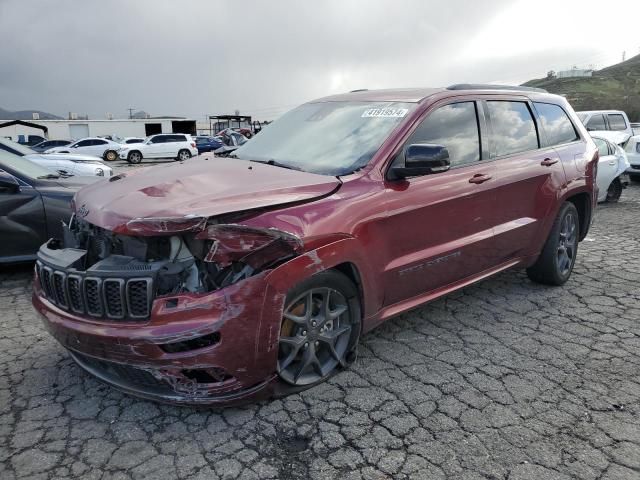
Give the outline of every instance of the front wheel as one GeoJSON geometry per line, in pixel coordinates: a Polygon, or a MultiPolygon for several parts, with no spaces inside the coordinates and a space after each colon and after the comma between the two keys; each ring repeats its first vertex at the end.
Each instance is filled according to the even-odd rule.
{"type": "Polygon", "coordinates": [[[315,275],[305,280],[292,290],[287,297],[283,314],[279,342],[277,370],[279,376],[287,384],[300,387],[307,387],[326,380],[341,367],[344,368],[354,360],[361,327],[361,313],[357,287],[345,275],[337,271],[329,270],[315,275]]]}
{"type": "Polygon", "coordinates": [[[579,224],[579,217],[576,207],[571,202],[564,202],[555,220],[548,238],[539,257],[534,265],[526,270],[530,279],[538,283],[558,286],[563,284],[569,279],[575,263],[578,246],[579,224]]]}
{"type": "Polygon", "coordinates": [[[141,163],[142,159],[142,156],[140,152],[137,151],[133,151],[128,154],[127,159],[129,163],[133,164],[137,164],[141,163]]]}
{"type": "Polygon", "coordinates": [[[177,158],[180,161],[185,161],[191,158],[191,153],[187,150],[184,149],[179,151],[177,158]]]}

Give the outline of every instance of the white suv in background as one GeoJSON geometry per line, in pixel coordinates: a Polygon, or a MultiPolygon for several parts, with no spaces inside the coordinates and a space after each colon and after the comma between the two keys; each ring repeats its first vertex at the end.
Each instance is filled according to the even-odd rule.
{"type": "Polygon", "coordinates": [[[122,146],[118,151],[119,158],[125,160],[133,164],[139,163],[144,159],[174,158],[183,161],[198,154],[195,141],[189,134],[159,134],[148,137],[144,143],[140,143],[122,146]]]}
{"type": "Polygon", "coordinates": [[[80,153],[90,155],[94,155],[101,158],[109,160],[115,160],[116,158],[115,152],[121,147],[121,144],[107,139],[95,137],[87,137],[89,138],[84,138],[65,146],[52,148],[45,151],[44,154],[55,153],[80,153]],[[110,158],[105,158],[108,156],[107,153],[111,153],[110,158]]]}
{"type": "MultiPolygon", "coordinates": [[[[589,132],[593,132],[612,131],[624,133],[630,136],[634,135],[630,122],[625,112],[617,110],[599,110],[597,111],[586,111],[576,112],[579,118],[589,132]]],[[[613,140],[609,136],[608,139],[613,140]]]]}

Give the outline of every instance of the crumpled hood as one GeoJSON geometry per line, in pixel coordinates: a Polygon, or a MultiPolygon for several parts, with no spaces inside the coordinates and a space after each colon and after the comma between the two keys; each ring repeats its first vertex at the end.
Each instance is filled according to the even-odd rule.
{"type": "Polygon", "coordinates": [[[297,171],[237,159],[217,158],[193,158],[183,163],[176,163],[166,166],[156,166],[112,177],[109,181],[99,182],[84,188],[76,194],[75,205],[79,216],[92,224],[124,234],[135,232],[127,228],[126,223],[134,219],[170,218],[175,219],[212,216],[277,205],[309,200],[332,193],[341,185],[340,181],[335,177],[297,171]]]}
{"type": "Polygon", "coordinates": [[[96,156],[90,155],[81,154],[61,153],[53,153],[41,154],[36,153],[32,154],[25,155],[26,158],[30,160],[42,159],[43,160],[66,160],[85,163],[103,163],[101,158],[96,156]]]}
{"type": "Polygon", "coordinates": [[[613,131],[589,131],[590,134],[595,137],[600,137],[608,140],[618,145],[622,144],[628,140],[631,136],[627,132],[613,131]]]}

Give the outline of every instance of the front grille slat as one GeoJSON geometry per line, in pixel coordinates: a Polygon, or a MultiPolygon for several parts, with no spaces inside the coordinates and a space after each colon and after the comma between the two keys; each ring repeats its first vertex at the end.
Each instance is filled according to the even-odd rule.
{"type": "Polygon", "coordinates": [[[81,313],[85,313],[84,302],[82,292],[82,279],[80,276],[71,274],[67,278],[67,290],[69,299],[69,303],[71,308],[74,312],[81,313]]]}
{"type": "Polygon", "coordinates": [[[100,293],[100,290],[102,286],[102,280],[94,277],[88,277],[84,279],[83,286],[84,296],[87,313],[90,315],[98,317],[102,317],[104,313],[103,304],[100,293]]]}
{"type": "Polygon", "coordinates": [[[42,291],[49,301],[66,310],[96,318],[103,318],[120,321],[143,321],[149,318],[153,291],[153,279],[149,277],[137,277],[128,279],[118,278],[103,278],[95,276],[86,276],[81,273],[67,273],[63,271],[54,269],[38,261],[35,267],[42,291]]]}
{"type": "Polygon", "coordinates": [[[120,319],[124,317],[125,313],[124,286],[125,282],[121,279],[105,279],[103,283],[103,295],[105,310],[108,317],[120,319]]]}
{"type": "Polygon", "coordinates": [[[151,298],[151,279],[147,278],[135,278],[127,281],[126,288],[126,296],[129,315],[134,318],[146,318],[149,314],[149,310],[151,298]]]}

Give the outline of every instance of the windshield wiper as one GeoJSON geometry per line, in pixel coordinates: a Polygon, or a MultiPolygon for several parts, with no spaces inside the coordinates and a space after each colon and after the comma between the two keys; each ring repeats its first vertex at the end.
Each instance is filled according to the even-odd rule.
{"type": "Polygon", "coordinates": [[[46,175],[38,176],[37,179],[56,179],[60,178],[60,175],[52,174],[48,174],[46,175]]]}
{"type": "Polygon", "coordinates": [[[274,166],[292,170],[303,171],[302,169],[287,164],[281,163],[272,159],[268,160],[249,160],[252,162],[271,165],[274,166]]]}

